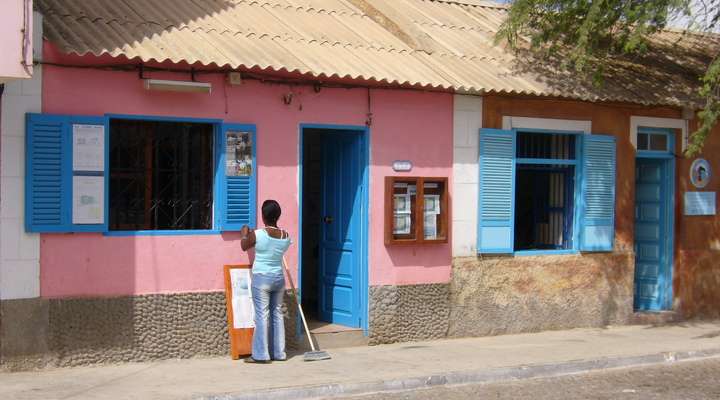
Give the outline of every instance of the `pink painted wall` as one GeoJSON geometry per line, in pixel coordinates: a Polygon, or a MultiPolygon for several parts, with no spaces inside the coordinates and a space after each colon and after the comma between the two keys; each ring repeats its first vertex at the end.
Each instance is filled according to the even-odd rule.
{"type": "Polygon", "coordinates": [[[31,0],[3,0],[0,7],[0,50],[0,83],[9,81],[13,79],[30,78],[32,73],[32,65],[26,69],[21,63],[23,59],[23,38],[25,38],[25,61],[31,63],[32,61],[32,10],[33,8],[31,0]],[[22,31],[24,25],[24,10],[27,14],[27,22],[28,24],[26,33],[24,37],[22,31]]]}
{"type": "MultiPolygon", "coordinates": [[[[229,122],[257,124],[258,200],[275,197],[284,208],[280,222],[296,239],[298,235],[298,132],[300,123],[364,125],[367,109],[367,91],[363,89],[324,89],[318,94],[309,87],[294,87],[295,99],[289,107],[280,100],[291,89],[286,85],[271,85],[246,80],[241,86],[226,86],[220,74],[201,75],[200,80],[213,83],[213,93],[209,95],[145,91],[136,73],[73,69],[45,66],[43,85],[43,112],[80,115],[131,114],[222,119],[229,122]]],[[[116,295],[218,290],[223,288],[221,270],[223,264],[248,262],[247,256],[241,251],[237,233],[217,235],[109,237],[98,234],[42,234],[41,239],[41,295],[45,297],[116,295]]],[[[452,96],[448,94],[378,89],[372,91],[372,108],[374,120],[370,133],[371,144],[369,278],[371,285],[448,282],[450,273],[451,249],[449,244],[420,247],[385,247],[383,239],[383,204],[384,176],[392,174],[391,163],[398,158],[414,161],[413,175],[452,176],[452,96]]],[[[171,79],[189,79],[188,74],[151,73],[149,77],[171,79]]],[[[290,265],[296,265],[298,247],[292,246],[289,255],[290,265]]],[[[84,59],[95,62],[95,58],[64,57],[75,62],[84,59]]]]}

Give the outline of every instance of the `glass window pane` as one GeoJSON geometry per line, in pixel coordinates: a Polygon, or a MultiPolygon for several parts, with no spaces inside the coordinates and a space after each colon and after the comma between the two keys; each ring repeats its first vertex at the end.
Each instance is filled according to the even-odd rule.
{"type": "Polygon", "coordinates": [[[574,160],[576,158],[575,151],[575,139],[576,135],[560,134],[549,134],[522,132],[518,132],[517,136],[516,153],[517,158],[554,159],[574,160]]]}
{"type": "Polygon", "coordinates": [[[668,151],[668,140],[667,135],[663,134],[651,134],[650,137],[650,150],[659,151],[668,151]]]}
{"type": "Polygon", "coordinates": [[[416,239],[415,230],[415,213],[417,197],[417,186],[415,180],[411,181],[395,181],[393,189],[393,238],[396,240],[412,240],[416,239]]]}
{"type": "Polygon", "coordinates": [[[572,249],[574,202],[575,170],[574,166],[545,164],[541,165],[518,164],[516,174],[515,217],[514,244],[515,250],[557,250],[572,249]]]}
{"type": "Polygon", "coordinates": [[[442,181],[425,181],[423,184],[423,191],[424,195],[423,204],[423,238],[426,240],[444,240],[447,236],[447,228],[445,225],[446,218],[441,217],[448,211],[444,209],[445,198],[443,198],[445,191],[445,183],[442,181]]]}
{"type": "Polygon", "coordinates": [[[163,230],[212,229],[213,150],[213,126],[208,124],[161,121],[129,120],[110,120],[110,176],[109,221],[111,230],[163,230]]]}
{"type": "Polygon", "coordinates": [[[648,140],[648,134],[642,133],[638,133],[637,142],[637,150],[647,150],[649,149],[648,140]]]}

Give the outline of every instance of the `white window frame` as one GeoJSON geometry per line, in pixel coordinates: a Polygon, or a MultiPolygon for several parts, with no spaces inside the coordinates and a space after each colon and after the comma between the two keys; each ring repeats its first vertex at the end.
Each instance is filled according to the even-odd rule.
{"type": "Polygon", "coordinates": [[[521,129],[537,129],[553,131],[561,131],[582,132],[585,134],[591,134],[592,130],[592,124],[590,120],[573,120],[563,119],[541,118],[525,117],[507,116],[503,116],[502,120],[503,122],[502,130],[521,129]]]}
{"type": "MultiPolygon", "coordinates": [[[[503,130],[524,130],[522,129],[553,131],[558,133],[567,132],[581,132],[585,135],[592,135],[592,122],[589,120],[578,120],[546,118],[509,116],[503,116],[502,120],[503,126],[503,130]]],[[[553,250],[527,250],[515,251],[514,254],[518,255],[571,254],[578,253],[580,248],[579,237],[579,215],[576,208],[573,211],[573,229],[572,240],[573,246],[571,249],[553,250]]],[[[575,189],[574,199],[579,195],[579,185],[575,189]]],[[[575,165],[575,179],[579,178],[577,165],[575,165]]],[[[583,162],[579,158],[578,163],[583,162]]]]}
{"type": "Polygon", "coordinates": [[[637,140],[638,132],[640,127],[664,128],[677,129],[681,131],[682,137],[682,151],[687,150],[688,140],[688,120],[677,118],[664,118],[637,116],[630,116],[630,141],[634,149],[637,151],[637,140]]]}

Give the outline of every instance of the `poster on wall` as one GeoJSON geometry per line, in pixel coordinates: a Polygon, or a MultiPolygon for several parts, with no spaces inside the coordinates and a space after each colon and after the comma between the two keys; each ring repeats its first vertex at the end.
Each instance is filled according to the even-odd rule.
{"type": "Polygon", "coordinates": [[[248,328],[254,328],[254,312],[251,293],[251,269],[230,269],[230,279],[232,290],[232,301],[233,323],[233,328],[237,329],[248,328]]]}
{"type": "Polygon", "coordinates": [[[432,194],[424,195],[424,210],[426,214],[432,214],[436,215],[440,214],[441,210],[440,201],[440,195],[432,194]]]}
{"type": "Polygon", "coordinates": [[[410,196],[402,194],[394,194],[394,214],[411,214],[411,201],[410,196]]]}
{"type": "Polygon", "coordinates": [[[687,216],[712,215],[716,215],[716,192],[685,192],[684,201],[684,214],[687,216]]]}
{"type": "Polygon", "coordinates": [[[104,223],[104,177],[100,176],[73,176],[72,181],[72,199],[73,203],[72,212],[72,220],[73,224],[100,224],[104,223]]]}
{"type": "Polygon", "coordinates": [[[100,172],[104,171],[105,155],[105,134],[103,125],[90,125],[74,124],[72,128],[72,137],[73,145],[72,149],[73,155],[73,171],[87,171],[100,172]]]}
{"type": "Polygon", "coordinates": [[[437,239],[437,214],[431,213],[426,212],[424,216],[424,238],[430,240],[437,239]]]}
{"type": "Polygon", "coordinates": [[[411,214],[400,214],[398,215],[394,215],[393,233],[399,235],[405,235],[411,233],[411,214]]]}
{"type": "Polygon", "coordinates": [[[706,160],[701,158],[693,161],[691,165],[690,172],[690,178],[691,182],[696,188],[701,189],[705,187],[709,182],[711,178],[712,174],[711,168],[709,162],[706,160]]]}
{"type": "MultiPolygon", "coordinates": [[[[437,219],[441,212],[440,195],[432,194],[424,195],[424,239],[433,240],[437,239],[437,219]]],[[[429,183],[424,186],[428,188],[429,183]]],[[[436,183],[434,188],[437,188],[436,183]]]]}
{"type": "Polygon", "coordinates": [[[226,131],[226,176],[252,176],[252,137],[250,132],[230,131],[226,131]]]}

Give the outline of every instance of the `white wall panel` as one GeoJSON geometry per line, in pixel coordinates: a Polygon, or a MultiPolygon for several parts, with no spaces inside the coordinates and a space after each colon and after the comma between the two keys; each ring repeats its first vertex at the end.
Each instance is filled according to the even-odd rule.
{"type": "Polygon", "coordinates": [[[453,218],[452,224],[453,228],[452,242],[453,246],[453,256],[470,256],[476,254],[478,177],[478,147],[479,131],[482,126],[482,97],[461,95],[455,95],[454,99],[453,134],[454,141],[453,160],[453,181],[452,196],[453,218]]]}

